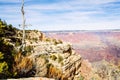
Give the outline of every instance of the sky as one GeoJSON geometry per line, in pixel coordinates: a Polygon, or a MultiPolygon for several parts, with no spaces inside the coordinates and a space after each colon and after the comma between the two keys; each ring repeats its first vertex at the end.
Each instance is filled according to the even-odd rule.
{"type": "MultiPolygon", "coordinates": [[[[27,26],[26,29],[34,29],[43,31],[64,30],[95,30],[114,29],[120,29],[120,0],[25,0],[25,4],[24,9],[25,11],[26,25],[33,25],[31,26],[27,26]]],[[[3,21],[4,20],[9,24],[11,24],[15,27],[22,29],[19,25],[20,24],[22,24],[22,17],[21,8],[22,0],[0,0],[0,17],[3,21]]]]}

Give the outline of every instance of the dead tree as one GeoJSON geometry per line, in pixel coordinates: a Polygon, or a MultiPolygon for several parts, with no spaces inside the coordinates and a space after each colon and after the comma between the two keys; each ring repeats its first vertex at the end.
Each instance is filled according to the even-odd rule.
{"type": "Polygon", "coordinates": [[[29,26],[33,26],[30,24],[26,25],[25,23],[26,21],[25,17],[24,4],[24,0],[22,0],[21,13],[22,11],[22,24],[18,25],[21,26],[22,26],[23,33],[22,40],[22,44],[20,48],[20,51],[21,49],[23,53],[25,51],[26,43],[25,41],[26,37],[25,31],[25,27],[29,26]]]}
{"type": "Polygon", "coordinates": [[[22,5],[21,9],[22,15],[22,25],[23,31],[22,44],[22,50],[24,53],[25,49],[25,44],[26,46],[25,41],[25,18],[24,14],[25,16],[24,7],[24,0],[22,0],[22,5]]]}

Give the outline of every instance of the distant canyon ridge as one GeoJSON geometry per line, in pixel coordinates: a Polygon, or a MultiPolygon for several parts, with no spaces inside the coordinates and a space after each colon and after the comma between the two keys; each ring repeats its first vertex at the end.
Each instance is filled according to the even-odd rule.
{"type": "Polygon", "coordinates": [[[108,61],[111,61],[117,64],[120,60],[120,32],[119,30],[117,31],[48,31],[44,32],[47,37],[49,37],[62,40],[63,41],[72,43],[73,48],[77,51],[76,52],[80,54],[83,58],[87,59],[91,62],[94,62],[99,61],[104,59],[108,61]]]}

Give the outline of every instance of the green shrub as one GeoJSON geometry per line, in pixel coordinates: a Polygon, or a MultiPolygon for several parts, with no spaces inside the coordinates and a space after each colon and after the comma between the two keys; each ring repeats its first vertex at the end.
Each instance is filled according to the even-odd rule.
{"type": "Polygon", "coordinates": [[[33,46],[26,46],[25,49],[26,52],[31,52],[33,50],[33,46]]]}
{"type": "Polygon", "coordinates": [[[51,65],[52,66],[54,65],[52,63],[48,63],[47,66],[48,72],[51,65]]]}
{"type": "Polygon", "coordinates": [[[9,73],[12,73],[12,67],[14,60],[13,56],[15,53],[14,54],[15,50],[14,52],[14,47],[7,42],[6,42],[2,39],[0,39],[0,80],[2,78],[6,78],[11,77],[12,74],[9,73]]]}
{"type": "Polygon", "coordinates": [[[8,64],[6,62],[2,62],[1,64],[0,62],[0,73],[6,73],[8,70],[8,64]]]}
{"type": "Polygon", "coordinates": [[[18,41],[17,43],[16,41],[15,46],[20,46],[21,45],[18,41]]]}
{"type": "Polygon", "coordinates": [[[51,42],[51,39],[50,38],[46,38],[45,41],[47,42],[51,42]]]}
{"type": "MultiPolygon", "coordinates": [[[[0,79],[5,78],[13,77],[12,76],[13,71],[11,70],[13,70],[14,56],[16,52],[16,51],[13,45],[9,43],[16,42],[17,39],[13,37],[16,35],[16,28],[12,28],[14,27],[10,24],[9,26],[4,20],[3,22],[0,18],[0,37],[1,35],[0,40],[0,79]],[[9,38],[11,41],[11,42],[7,40],[4,39],[8,38],[7,39],[9,38]]],[[[19,39],[18,41],[20,41],[19,39]]]]}
{"type": "Polygon", "coordinates": [[[0,60],[4,59],[4,55],[1,51],[0,54],[0,60]]]}
{"type": "Polygon", "coordinates": [[[63,61],[63,57],[60,55],[58,55],[58,63],[59,63],[63,61]]]}
{"type": "Polygon", "coordinates": [[[50,58],[55,61],[57,58],[55,55],[51,55],[50,58]]]}
{"type": "Polygon", "coordinates": [[[82,76],[80,76],[79,80],[84,80],[84,77],[82,76]]]}
{"type": "Polygon", "coordinates": [[[31,38],[36,42],[39,40],[36,38],[31,38]]]}

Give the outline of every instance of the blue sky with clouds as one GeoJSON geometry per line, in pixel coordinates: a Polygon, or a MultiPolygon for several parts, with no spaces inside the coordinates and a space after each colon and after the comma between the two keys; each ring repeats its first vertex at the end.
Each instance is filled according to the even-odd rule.
{"type": "MultiPolygon", "coordinates": [[[[31,24],[32,26],[25,28],[28,29],[36,29],[44,31],[45,30],[92,30],[111,29],[120,29],[120,0],[25,0],[25,10],[26,24],[31,24]]],[[[12,25],[18,28],[20,27],[18,25],[22,23],[21,8],[21,4],[22,0],[0,0],[0,17],[3,21],[4,20],[10,24],[14,24],[12,25]]]]}

